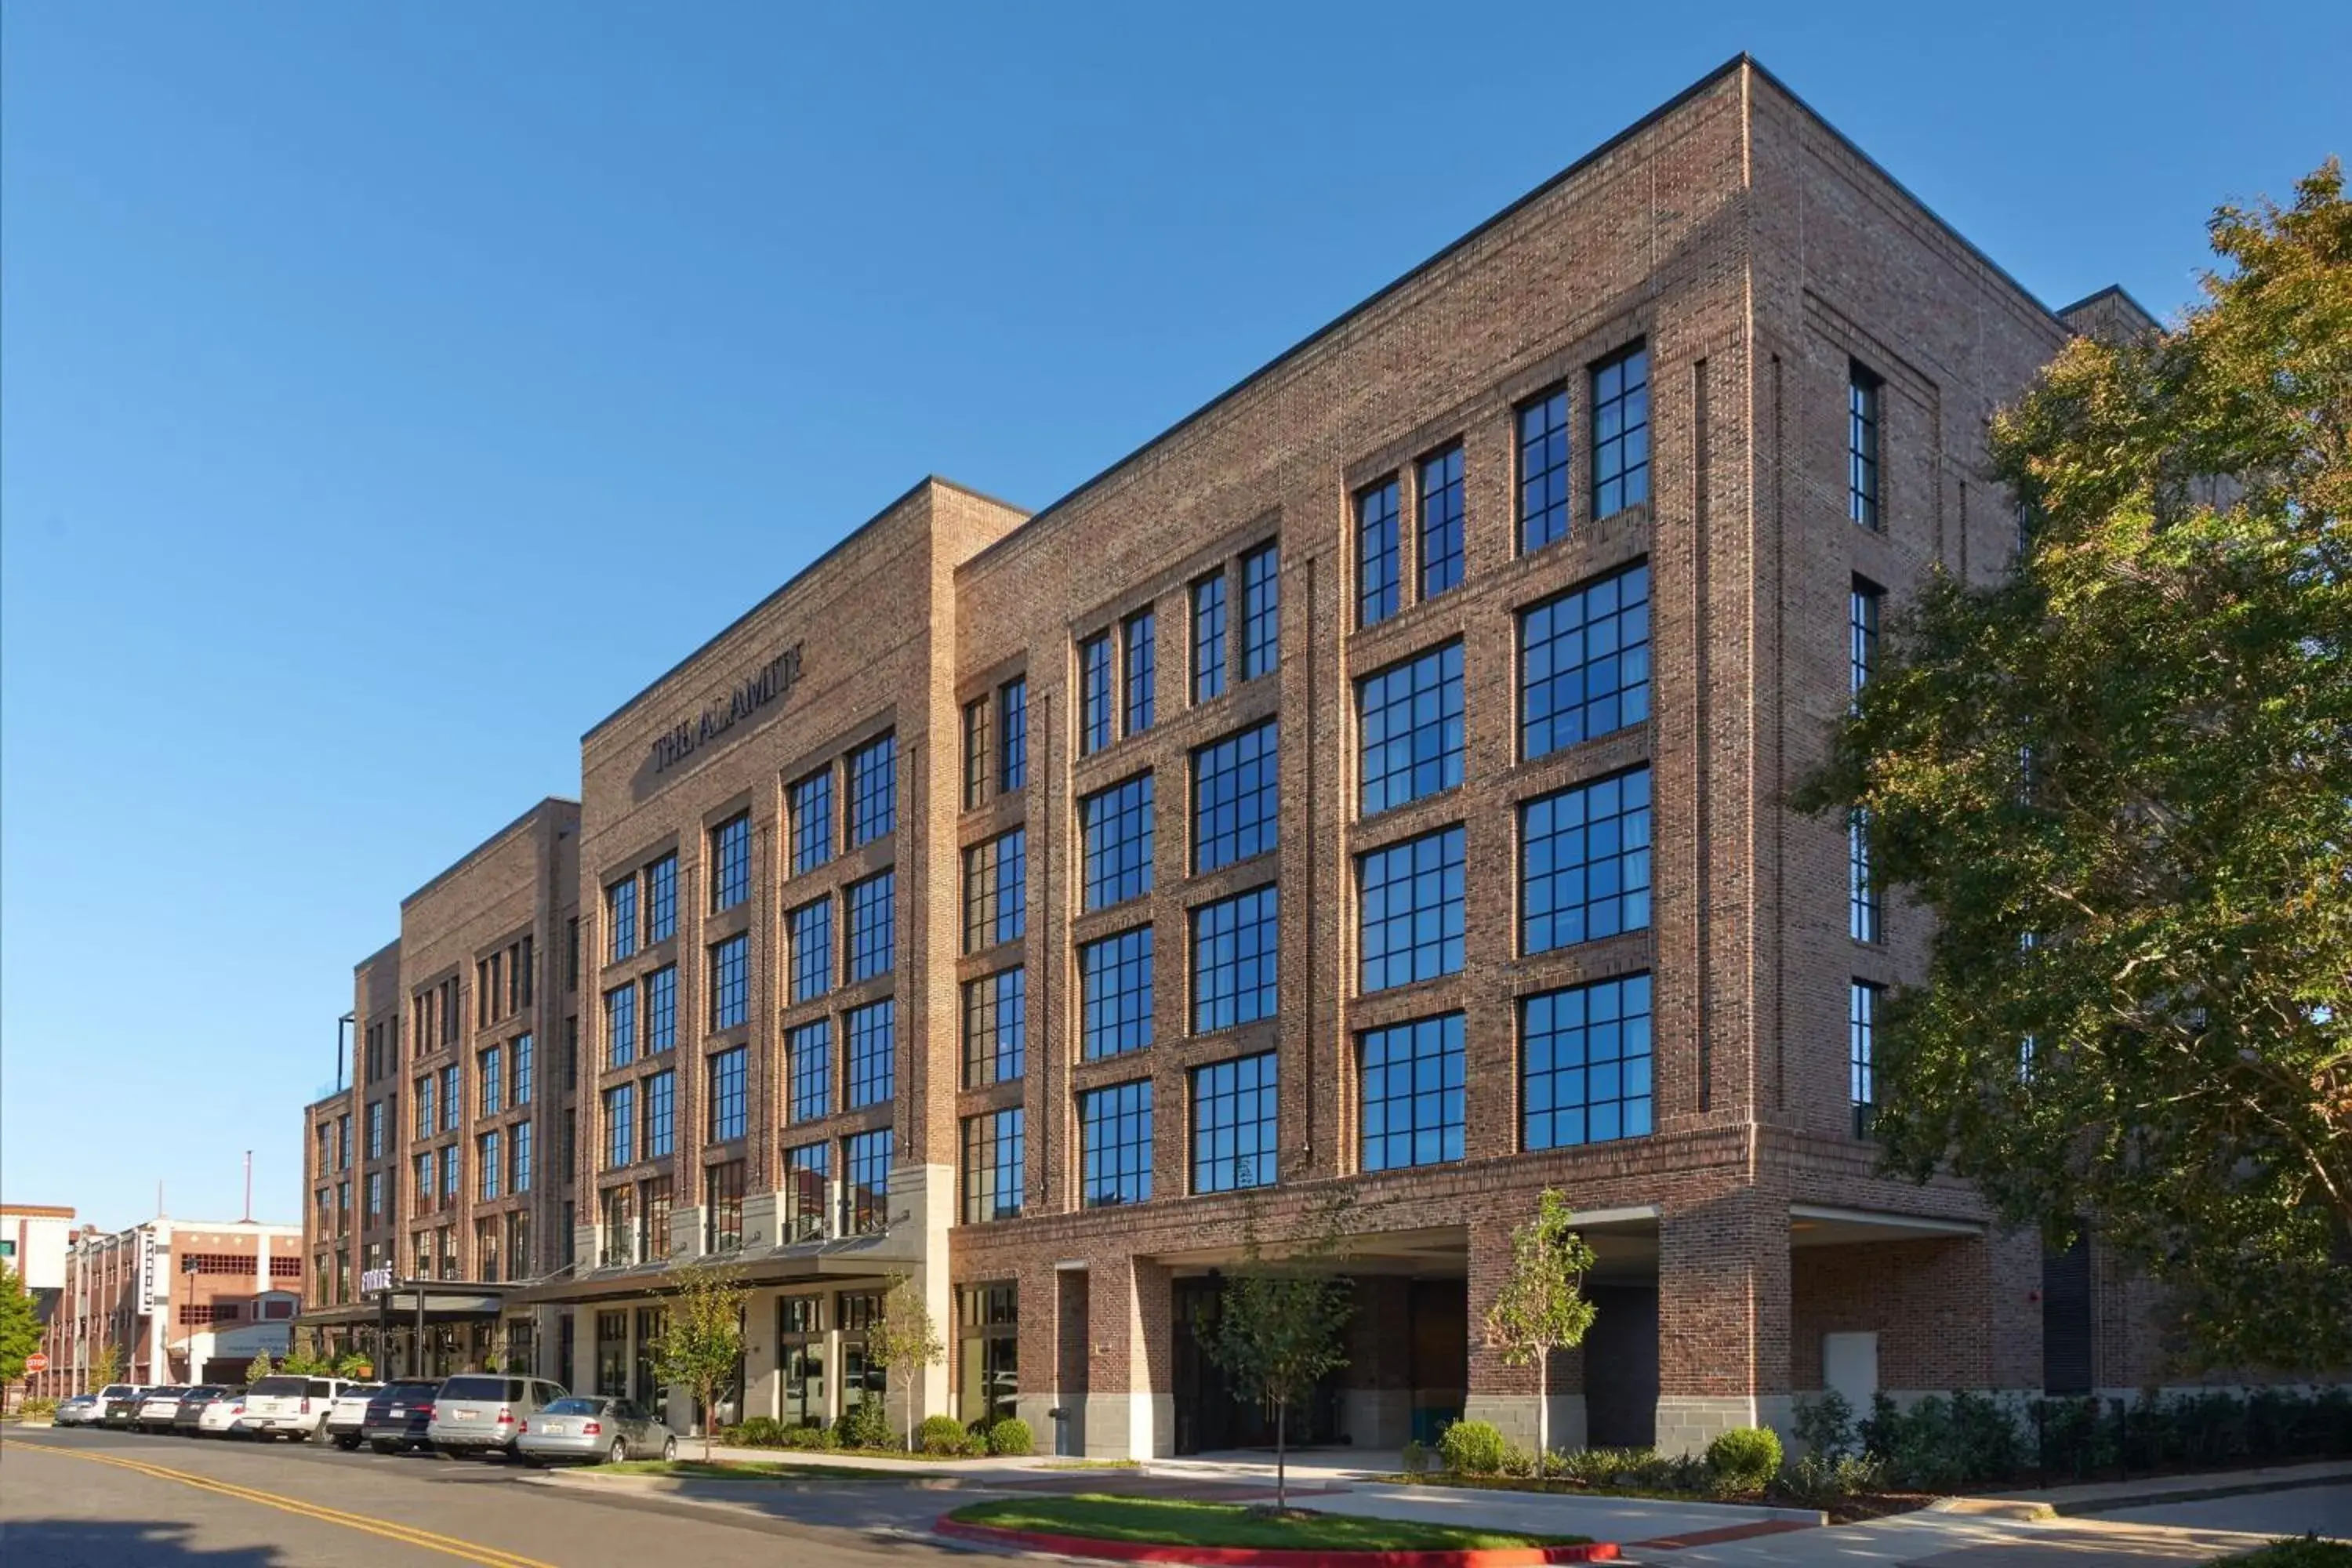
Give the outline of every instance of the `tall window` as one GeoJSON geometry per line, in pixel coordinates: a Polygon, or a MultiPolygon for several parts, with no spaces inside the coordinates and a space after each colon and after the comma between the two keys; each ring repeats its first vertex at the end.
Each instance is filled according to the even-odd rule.
{"type": "Polygon", "coordinates": [[[1143,773],[1079,800],[1082,843],[1083,908],[1088,910],[1108,907],[1150,892],[1152,886],[1154,819],[1153,774],[1143,773]]]}
{"type": "Polygon", "coordinates": [[[848,755],[847,843],[852,849],[895,831],[896,784],[895,773],[896,755],[895,734],[887,734],[848,755]]]}
{"type": "Polygon", "coordinates": [[[786,912],[786,929],[791,964],[789,998],[794,1005],[824,994],[831,988],[832,923],[830,898],[823,898],[786,912]]]}
{"type": "Polygon", "coordinates": [[[715,1055],[709,1059],[709,1140],[715,1144],[743,1137],[747,1129],[747,1089],[748,1047],[739,1047],[715,1055]]]}
{"type": "Polygon", "coordinates": [[[1857,575],[1853,579],[1850,594],[1849,632],[1850,667],[1850,691],[1858,694],[1871,679],[1878,659],[1878,647],[1884,592],[1876,584],[1857,575]]]}
{"type": "Polygon", "coordinates": [[[516,1194],[527,1193],[531,1189],[533,1179],[533,1122],[520,1121],[512,1127],[509,1158],[509,1189],[516,1194]]]}
{"type": "Polygon", "coordinates": [[[831,1110],[832,1078],[832,1043],[830,1020],[819,1019],[789,1030],[786,1038],[789,1086],[788,1120],[796,1123],[823,1118],[831,1110]]]}
{"type": "Polygon", "coordinates": [[[664,1175],[647,1179],[638,1185],[640,1258],[644,1262],[667,1259],[672,1255],[671,1219],[674,1199],[673,1178],[664,1175]]]}
{"type": "Polygon", "coordinates": [[[1148,925],[1080,946],[1077,952],[1082,1008],[1082,1054],[1087,1060],[1114,1056],[1151,1045],[1153,1037],[1154,963],[1153,928],[1148,925]]]}
{"type": "Polygon", "coordinates": [[[780,1241],[797,1242],[822,1238],[824,1230],[830,1171],[830,1144],[819,1142],[793,1147],[784,1151],[780,1241]]]}
{"type": "Polygon", "coordinates": [[[1521,808],[1521,942],[1523,953],[1538,953],[1644,928],[1650,921],[1651,876],[1651,773],[1647,767],[1536,798],[1521,808]]]}
{"type": "Polygon", "coordinates": [[[895,1004],[890,998],[851,1011],[845,1016],[845,1037],[847,1058],[847,1098],[845,1109],[854,1110],[892,1100],[894,1092],[895,1061],[895,1004]]]}
{"type": "Polygon", "coordinates": [[[1517,461],[1517,514],[1521,551],[1528,553],[1568,534],[1570,525],[1569,395],[1565,385],[1538,395],[1516,411],[1517,461]]]}
{"type": "Polygon", "coordinates": [[[649,1076],[642,1080],[644,1090],[643,1147],[646,1158],[661,1158],[674,1152],[676,1120],[675,1070],[669,1069],[649,1076]]]}
{"type": "Polygon", "coordinates": [[[1145,1079],[1080,1094],[1079,1100],[1082,1161],[1081,1198],[1085,1207],[1110,1206],[1148,1202],[1152,1189],[1152,1082],[1145,1079]]]}
{"type": "Polygon", "coordinates": [[[1874,531],[1880,527],[1880,429],[1883,383],[1879,377],[1857,363],[1850,362],[1849,390],[1849,515],[1852,521],[1874,531]]]}
{"type": "MultiPolygon", "coordinates": [[[[384,1172],[373,1171],[366,1174],[364,1184],[366,1212],[371,1224],[380,1221],[384,1212],[384,1172]]],[[[530,1124],[524,1122],[522,1129],[527,1130],[530,1124]]]]}
{"type": "Polygon", "coordinates": [[[611,884],[606,890],[606,914],[610,934],[608,962],[619,962],[632,956],[636,952],[639,934],[637,901],[638,888],[636,879],[633,876],[611,884]]]}
{"type": "Polygon", "coordinates": [[[663,857],[648,867],[646,875],[646,941],[650,945],[667,940],[676,933],[677,856],[673,853],[663,857]]]}
{"type": "Polygon", "coordinates": [[[1852,940],[1875,944],[1883,940],[1882,904],[1873,874],[1869,814],[1865,808],[1856,807],[1848,812],[1849,931],[1852,940]]]}
{"type": "Polygon", "coordinates": [[[748,898],[751,879],[751,847],[749,814],[736,816],[714,830],[711,836],[713,866],[712,889],[714,911],[735,908],[748,898]]]}
{"type": "Polygon", "coordinates": [[[1152,728],[1155,719],[1156,657],[1155,616],[1147,609],[1130,616],[1122,623],[1123,665],[1122,734],[1133,735],[1152,728]]]}
{"type": "Polygon", "coordinates": [[[676,1041],[677,965],[671,964],[652,973],[645,980],[646,1042],[647,1054],[657,1054],[673,1048],[676,1041]]]}
{"type": "Polygon", "coordinates": [[[964,1119],[961,1123],[963,1193],[962,1223],[976,1224],[1016,1217],[1022,1213],[1024,1179],[1024,1110],[1016,1107],[964,1119]]]}
{"type": "Polygon", "coordinates": [[[1192,910],[1192,1027],[1194,1034],[1211,1033],[1270,1016],[1276,1012],[1278,950],[1277,890],[1269,884],[1192,910]]]}
{"type": "Polygon", "coordinates": [[[833,776],[829,768],[809,775],[791,785],[788,792],[791,824],[791,855],[793,875],[805,873],[830,861],[833,851],[832,809],[833,776]]]}
{"type": "Polygon", "coordinates": [[[1646,973],[1529,995],[1520,1005],[1522,1066],[1522,1147],[1536,1150],[1644,1136],[1652,1131],[1653,1053],[1651,982],[1646,973]]]}
{"type": "Polygon", "coordinates": [[[1196,1194],[1240,1190],[1275,1184],[1277,1177],[1277,1053],[1268,1052],[1198,1068],[1191,1073],[1192,1128],[1191,1188],[1196,1194]]]}
{"type": "Polygon", "coordinates": [[[1279,660],[1280,592],[1278,546],[1271,542],[1242,557],[1242,679],[1245,681],[1273,671],[1279,660]]]}
{"type": "Polygon", "coordinates": [[[1277,721],[1269,721],[1198,749],[1192,754],[1192,871],[1199,875],[1276,848],[1278,833],[1277,721]]]}
{"type": "Polygon", "coordinates": [[[1018,827],[964,851],[964,952],[974,952],[1022,937],[1025,925],[1025,829],[1018,827]]]}
{"type": "Polygon", "coordinates": [[[1637,342],[1595,365],[1591,372],[1592,517],[1599,520],[1647,500],[1649,492],[1649,393],[1646,346],[1637,342]]]}
{"type": "Polygon", "coordinates": [[[846,980],[852,984],[890,972],[895,964],[895,871],[887,870],[845,889],[847,928],[846,980]]]}
{"type": "Polygon", "coordinates": [[[893,1159],[894,1130],[885,1128],[851,1135],[844,1140],[845,1198],[846,1228],[851,1235],[869,1234],[886,1228],[888,1222],[887,1194],[893,1159]]]}
{"type": "Polygon", "coordinates": [[[429,1136],[434,1131],[436,1120],[436,1079],[428,1074],[415,1079],[412,1099],[414,1109],[414,1137],[420,1139],[429,1136]]]}
{"type": "Polygon", "coordinates": [[[1360,856],[1360,988],[1368,994],[1461,971],[1464,963],[1465,831],[1459,825],[1360,856]]]}
{"type": "Polygon", "coordinates": [[[1227,609],[1225,575],[1221,572],[1194,581],[1191,588],[1192,651],[1192,698],[1194,703],[1208,701],[1226,690],[1226,633],[1227,609]]]}
{"type": "Polygon", "coordinates": [[[1874,1038],[1882,986],[1857,979],[1850,983],[1849,1011],[1849,1080],[1855,1137],[1869,1137],[1875,1101],[1874,1038]]]}
{"type": "Polygon", "coordinates": [[[384,1156],[386,1139],[387,1100],[376,1100],[367,1107],[365,1142],[366,1156],[370,1161],[380,1160],[384,1156]]]}
{"type": "Polygon", "coordinates": [[[1358,551],[1358,606],[1360,626],[1373,626],[1397,614],[1401,602],[1398,485],[1392,479],[1360,492],[1356,500],[1358,551]]]}
{"type": "Polygon", "coordinates": [[[1025,969],[1017,966],[966,984],[962,989],[963,1084],[969,1089],[1021,1078],[1025,1070],[1025,969]]]}
{"type": "Polygon", "coordinates": [[[709,950],[711,1007],[710,1028],[715,1031],[736,1026],[745,1022],[748,1016],[748,972],[749,933],[740,933],[717,944],[709,950]]]}
{"type": "Polygon", "coordinates": [[[1461,782],[1465,742],[1463,649],[1458,640],[1368,676],[1359,682],[1360,812],[1367,816],[1457,785],[1461,782]]]}
{"type": "Polygon", "coordinates": [[[496,1200],[500,1194],[504,1166],[503,1141],[499,1131],[494,1130],[480,1134],[477,1141],[478,1188],[478,1198],[482,1201],[496,1200]]]}
{"type": "Polygon", "coordinates": [[[635,1139],[636,1103],[635,1083],[625,1083],[607,1089],[603,1093],[606,1142],[604,1164],[607,1169],[624,1168],[635,1163],[635,1139]]]}
{"type": "Polygon", "coordinates": [[[517,1106],[528,1105],[533,1098],[535,1068],[535,1042],[532,1034],[526,1033],[517,1037],[513,1044],[513,1057],[511,1071],[511,1100],[517,1106]]]}
{"type": "Polygon", "coordinates": [[[965,704],[962,710],[962,803],[964,811],[974,810],[985,802],[990,773],[989,756],[992,702],[985,696],[965,704]]]}
{"type": "Polygon", "coordinates": [[[743,1241],[742,1221],[747,1162],[739,1159],[709,1167],[705,1172],[706,1210],[706,1250],[713,1254],[740,1250],[743,1241]]]}
{"type": "Polygon", "coordinates": [[[443,1131],[455,1131],[464,1120],[462,1079],[459,1068],[453,1064],[445,1068],[442,1072],[443,1131]]]}
{"type": "Polygon", "coordinates": [[[1419,463],[1419,520],[1420,598],[1426,602],[1460,584],[1465,571],[1463,449],[1458,445],[1419,463]]]}
{"type": "Polygon", "coordinates": [[[1367,1172],[1457,1161],[1464,1156],[1465,1055],[1463,1014],[1455,1013],[1367,1032],[1360,1037],[1360,1168],[1367,1172]]]}
{"type": "Polygon", "coordinates": [[[1002,793],[1012,794],[1026,787],[1026,709],[1025,679],[1018,678],[1004,684],[998,691],[999,727],[1001,733],[999,773],[999,786],[1002,793]]]}
{"type": "Polygon", "coordinates": [[[633,984],[625,984],[605,992],[605,1066],[609,1068],[625,1067],[636,1058],[636,987],[633,984]]]}
{"type": "Polygon", "coordinates": [[[477,1058],[478,1079],[477,1097],[478,1115],[488,1116],[499,1113],[504,1107],[504,1064],[501,1047],[493,1046],[481,1050],[477,1058]]]}
{"type": "Polygon", "coordinates": [[[1645,563],[1621,571],[1534,606],[1519,616],[1521,758],[1530,760],[1646,720],[1649,715],[1650,635],[1650,582],[1645,563]]]}
{"type": "Polygon", "coordinates": [[[1086,640],[1079,647],[1079,744],[1081,755],[1091,754],[1107,747],[1113,738],[1112,711],[1113,655],[1108,632],[1086,640]]]}

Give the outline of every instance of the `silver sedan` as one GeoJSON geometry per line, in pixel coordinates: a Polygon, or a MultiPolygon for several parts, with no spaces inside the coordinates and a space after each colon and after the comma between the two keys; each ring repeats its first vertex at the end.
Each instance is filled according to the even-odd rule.
{"type": "Polygon", "coordinates": [[[543,1462],[566,1460],[591,1463],[618,1463],[633,1458],[674,1459],[678,1447],[676,1434],[660,1420],[632,1401],[599,1395],[563,1397],[530,1415],[515,1439],[518,1451],[530,1459],[543,1462]]]}

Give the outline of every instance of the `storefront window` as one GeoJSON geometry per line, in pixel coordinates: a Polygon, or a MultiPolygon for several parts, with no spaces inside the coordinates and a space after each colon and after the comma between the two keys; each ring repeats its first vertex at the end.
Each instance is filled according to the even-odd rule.
{"type": "Polygon", "coordinates": [[[615,1397],[627,1397],[627,1355],[628,1317],[624,1311],[607,1311],[597,1314],[596,1352],[596,1391],[599,1394],[615,1397]]]}
{"type": "Polygon", "coordinates": [[[667,1390],[656,1384],[651,1348],[653,1342],[667,1331],[667,1310],[659,1307],[638,1308],[635,1313],[635,1355],[631,1396],[657,1412],[667,1400],[667,1390]]]}
{"type": "Polygon", "coordinates": [[[842,1415],[869,1400],[881,1401],[887,1393],[887,1367],[868,1360],[866,1337],[871,1326],[881,1320],[883,1297],[878,1293],[843,1293],[838,1298],[839,1326],[842,1331],[842,1415]]]}
{"type": "Polygon", "coordinates": [[[824,1377],[825,1345],[822,1329],[822,1297],[785,1297],[778,1302],[779,1342],[778,1363],[782,1377],[782,1421],[787,1426],[822,1426],[827,1414],[824,1377]]]}
{"type": "Polygon", "coordinates": [[[992,1423],[1013,1415],[1018,1386],[1017,1289],[1012,1282],[966,1287],[959,1290],[959,1353],[958,1416],[967,1424],[983,1420],[992,1423]]]}

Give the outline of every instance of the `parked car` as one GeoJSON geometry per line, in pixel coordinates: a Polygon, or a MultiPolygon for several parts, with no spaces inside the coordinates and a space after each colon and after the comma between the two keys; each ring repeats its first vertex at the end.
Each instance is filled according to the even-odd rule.
{"type": "Polygon", "coordinates": [[[60,1402],[53,1416],[53,1424],[58,1426],[80,1426],[96,1423],[100,1414],[99,1396],[95,1393],[71,1395],[60,1402]]]}
{"type": "Polygon", "coordinates": [[[514,1457],[520,1424],[567,1393],[562,1385],[543,1380],[490,1374],[459,1374],[445,1381],[438,1391],[426,1433],[434,1449],[457,1457],[499,1452],[514,1457]]]}
{"type": "Polygon", "coordinates": [[[367,1404],[361,1432],[362,1439],[379,1454],[391,1454],[408,1448],[429,1449],[428,1427],[435,1412],[435,1397],[442,1383],[437,1379],[394,1379],[384,1384],[367,1404]]]}
{"type": "Polygon", "coordinates": [[[236,1437],[251,1436],[250,1433],[240,1431],[238,1426],[246,1413],[246,1389],[234,1389],[203,1405],[197,1415],[196,1435],[200,1436],[236,1437]]]}
{"type": "Polygon", "coordinates": [[[354,1451],[362,1442],[362,1432],[367,1408],[373,1396],[384,1388],[383,1384],[369,1382],[346,1384],[330,1406],[325,1424],[327,1438],[343,1451],[354,1451]]]}
{"type": "Polygon", "coordinates": [[[521,1457],[537,1461],[620,1462],[631,1458],[675,1458],[678,1441],[674,1432],[645,1408],[632,1401],[600,1395],[560,1397],[517,1424],[516,1450],[521,1457]]]}
{"type": "Polygon", "coordinates": [[[135,1426],[140,1407],[148,1391],[145,1385],[110,1384],[101,1394],[100,1425],[109,1427],[130,1429],[135,1426]]]}
{"type": "Polygon", "coordinates": [[[322,1441],[328,1409],[345,1385],[345,1380],[295,1374],[277,1374],[262,1378],[248,1388],[244,1403],[247,1408],[236,1423],[236,1429],[261,1439],[284,1438],[299,1441],[322,1441]]]}
{"type": "Polygon", "coordinates": [[[179,1403],[187,1391],[184,1385],[162,1385],[149,1390],[140,1403],[132,1426],[141,1432],[168,1432],[179,1403]]]}
{"type": "Polygon", "coordinates": [[[206,1384],[192,1386],[179,1401],[169,1429],[177,1435],[194,1436],[200,1433],[200,1420],[203,1411],[210,1405],[236,1392],[227,1385],[206,1384]]]}

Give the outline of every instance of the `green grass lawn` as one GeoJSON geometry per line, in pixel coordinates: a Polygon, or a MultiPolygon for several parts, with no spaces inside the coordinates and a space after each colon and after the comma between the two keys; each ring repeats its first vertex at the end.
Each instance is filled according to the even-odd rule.
{"type": "Polygon", "coordinates": [[[2225,1564],[2230,1568],[2352,1568],[2352,1544],[2307,1537],[2277,1542],[2250,1554],[2213,1560],[2213,1568],[2225,1564]]]}
{"type": "Polygon", "coordinates": [[[1135,1499],[1087,1494],[1063,1497],[1041,1496],[982,1502],[953,1511],[951,1520],[1003,1529],[1137,1542],[1193,1546],[1374,1551],[1465,1550],[1584,1543],[1588,1537],[1535,1536],[1494,1531],[1339,1515],[1318,1515],[1297,1521],[1265,1518],[1238,1504],[1163,1499],[1135,1499]]]}

